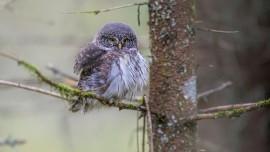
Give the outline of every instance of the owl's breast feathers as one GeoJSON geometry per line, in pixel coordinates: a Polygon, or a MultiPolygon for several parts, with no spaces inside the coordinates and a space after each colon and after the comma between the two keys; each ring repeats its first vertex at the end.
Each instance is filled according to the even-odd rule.
{"type": "Polygon", "coordinates": [[[131,96],[135,95],[138,87],[142,88],[143,86],[147,84],[149,70],[146,62],[140,53],[137,49],[128,49],[124,48],[120,51],[110,50],[104,50],[100,48],[93,46],[92,47],[93,43],[89,43],[81,52],[76,58],[76,62],[74,70],[77,74],[81,71],[80,79],[78,84],[78,88],[85,91],[90,91],[95,93],[105,98],[113,100],[119,100],[127,96],[131,96]]]}

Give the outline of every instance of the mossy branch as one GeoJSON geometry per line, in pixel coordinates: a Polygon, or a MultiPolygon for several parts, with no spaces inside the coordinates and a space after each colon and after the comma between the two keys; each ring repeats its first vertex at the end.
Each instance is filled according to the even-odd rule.
{"type": "MultiPolygon", "coordinates": [[[[49,91],[34,87],[21,84],[3,80],[0,80],[0,84],[3,85],[11,86],[25,89],[56,97],[67,101],[71,104],[78,102],[84,102],[78,100],[78,97],[85,99],[89,98],[98,100],[102,104],[109,107],[117,107],[120,109],[137,110],[145,112],[147,111],[145,107],[141,105],[137,105],[128,103],[116,102],[111,102],[91,92],[85,92],[69,86],[65,84],[61,83],[57,83],[53,81],[49,78],[42,74],[42,72],[35,66],[23,60],[17,58],[6,53],[0,52],[0,56],[6,57],[15,61],[20,65],[24,67],[29,71],[35,75],[36,77],[50,86],[59,93],[49,91]]],[[[253,111],[270,105],[270,99],[265,100],[255,103],[250,103],[230,105],[221,106],[204,109],[200,110],[201,113],[189,116],[183,117],[179,119],[182,122],[187,122],[208,119],[229,118],[238,117],[245,113],[253,111]]],[[[154,109],[150,109],[151,114],[159,115],[159,112],[155,111],[154,109]]],[[[142,104],[143,99],[144,98],[140,97],[135,100],[142,104]]]]}
{"type": "MultiPolygon", "coordinates": [[[[209,119],[227,118],[239,117],[244,114],[248,112],[249,112],[265,107],[270,105],[270,99],[266,99],[268,100],[263,100],[256,103],[249,103],[249,105],[245,104],[242,104],[242,108],[240,104],[237,105],[237,108],[236,108],[229,110],[221,110],[216,112],[203,114],[197,114],[186,117],[180,118],[180,121],[186,122],[202,120],[209,119]]],[[[213,110],[214,109],[219,109],[219,107],[210,108],[213,110]]],[[[229,108],[231,107],[227,106],[225,107],[229,108]]]]}
{"type": "MultiPolygon", "coordinates": [[[[65,84],[61,83],[57,83],[53,81],[49,78],[42,74],[42,72],[35,66],[23,60],[21,60],[15,57],[5,53],[1,52],[0,51],[0,56],[6,57],[15,61],[20,65],[24,67],[29,71],[35,75],[36,77],[50,86],[55,90],[60,93],[63,98],[61,99],[67,100],[70,104],[77,102],[84,102],[78,100],[77,101],[78,97],[85,99],[89,98],[98,100],[100,103],[106,106],[111,107],[118,107],[121,111],[121,109],[138,110],[145,111],[145,108],[142,106],[140,106],[132,104],[117,102],[110,102],[110,101],[99,96],[91,92],[87,92],[79,90],[80,89],[73,88],[65,84]]],[[[18,87],[23,88],[21,84],[15,84],[11,85],[8,86],[11,86],[18,87]]],[[[7,84],[1,83],[4,85],[9,85],[7,84]]],[[[30,90],[32,89],[27,89],[30,90]]],[[[41,93],[43,92],[38,92],[41,93]]]]}

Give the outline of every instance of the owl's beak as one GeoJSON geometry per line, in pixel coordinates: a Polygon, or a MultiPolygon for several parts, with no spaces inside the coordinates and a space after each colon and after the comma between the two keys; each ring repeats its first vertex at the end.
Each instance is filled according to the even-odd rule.
{"type": "Polygon", "coordinates": [[[122,44],[120,43],[119,42],[118,47],[121,51],[122,47],[122,44]]]}

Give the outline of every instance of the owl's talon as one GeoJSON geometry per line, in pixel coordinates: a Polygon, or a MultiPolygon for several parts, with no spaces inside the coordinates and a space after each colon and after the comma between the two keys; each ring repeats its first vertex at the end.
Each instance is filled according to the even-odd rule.
{"type": "Polygon", "coordinates": [[[79,103],[77,102],[73,104],[72,105],[69,110],[69,111],[74,112],[78,112],[82,107],[82,103],[79,103]]]}

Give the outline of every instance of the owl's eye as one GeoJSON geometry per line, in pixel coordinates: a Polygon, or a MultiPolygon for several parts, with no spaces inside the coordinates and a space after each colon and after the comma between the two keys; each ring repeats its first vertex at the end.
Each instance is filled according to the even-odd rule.
{"type": "Polygon", "coordinates": [[[110,42],[115,43],[116,41],[116,39],[114,38],[109,38],[109,40],[110,42]]]}
{"type": "Polygon", "coordinates": [[[128,39],[124,39],[124,42],[125,44],[129,42],[129,40],[128,39]]]}

